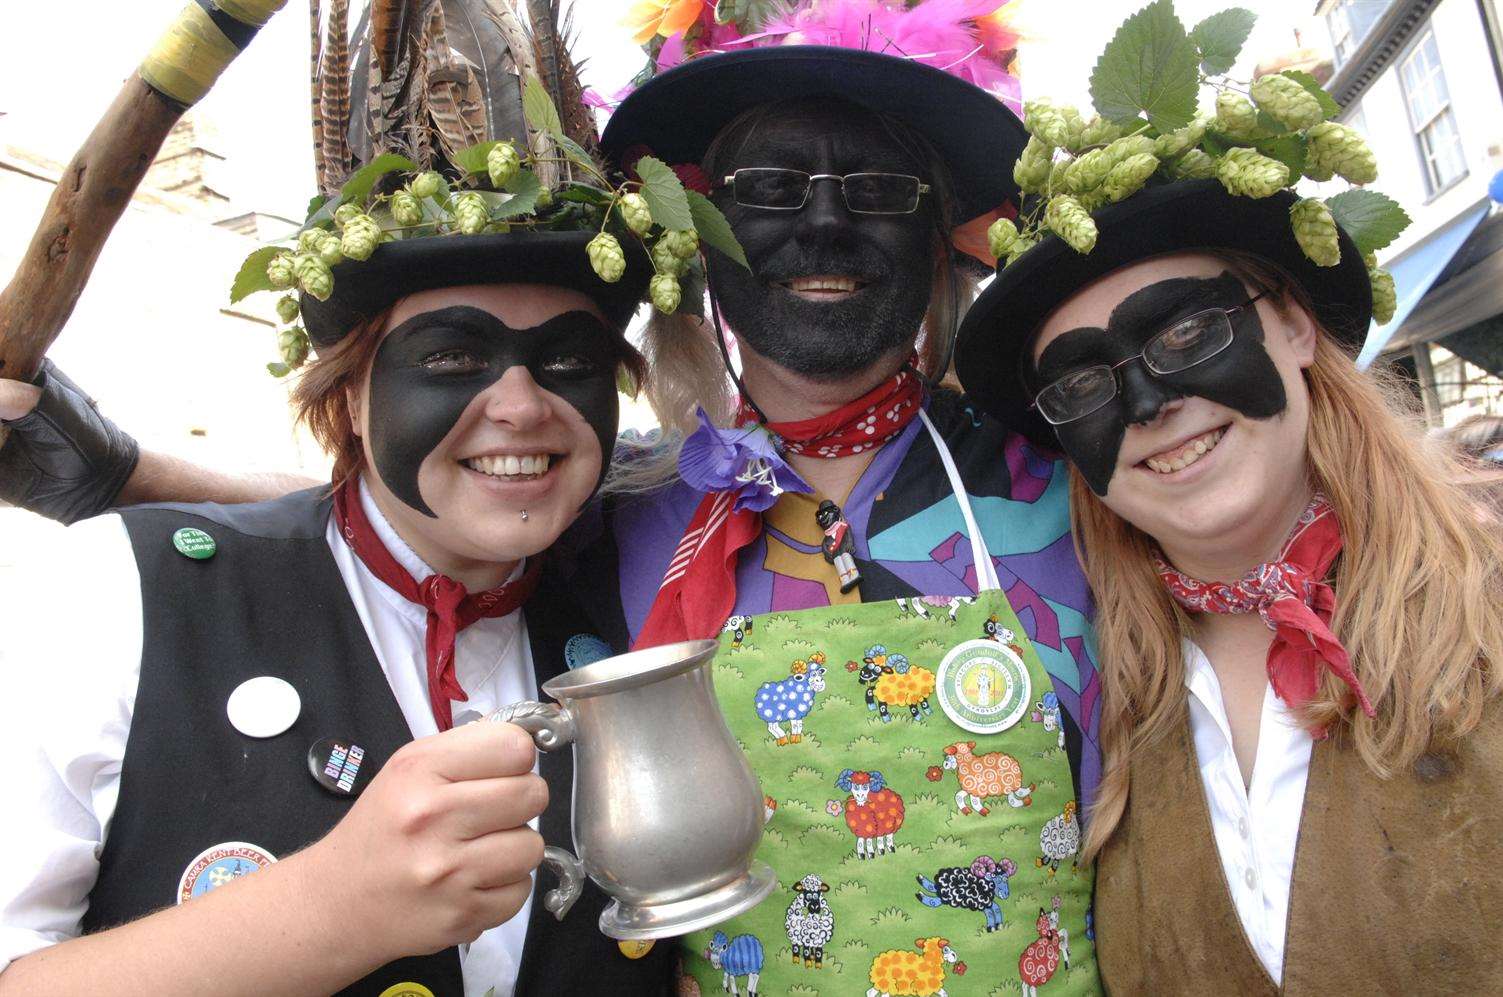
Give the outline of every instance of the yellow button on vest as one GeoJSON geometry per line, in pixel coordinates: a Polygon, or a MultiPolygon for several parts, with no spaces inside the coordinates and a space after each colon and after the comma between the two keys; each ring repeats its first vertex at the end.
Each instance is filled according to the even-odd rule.
{"type": "Polygon", "coordinates": [[[618,942],[619,950],[630,959],[639,959],[648,954],[654,945],[654,940],[647,939],[645,940],[623,940],[618,942]]]}
{"type": "Polygon", "coordinates": [[[393,985],[382,992],[379,997],[435,997],[433,991],[421,984],[413,982],[404,982],[393,985]]]}

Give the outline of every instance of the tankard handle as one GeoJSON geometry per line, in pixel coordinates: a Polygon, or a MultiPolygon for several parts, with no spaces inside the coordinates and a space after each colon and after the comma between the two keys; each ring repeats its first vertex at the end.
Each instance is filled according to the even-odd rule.
{"type": "MultiPolygon", "coordinates": [[[[555,704],[547,704],[535,701],[523,701],[503,707],[487,718],[494,722],[511,722],[529,732],[538,748],[545,751],[556,751],[573,744],[576,733],[574,718],[566,709],[555,704]]],[[[558,920],[562,920],[582,893],[585,877],[582,863],[566,849],[554,846],[546,846],[542,863],[558,877],[559,885],[544,896],[544,906],[558,920]]]]}

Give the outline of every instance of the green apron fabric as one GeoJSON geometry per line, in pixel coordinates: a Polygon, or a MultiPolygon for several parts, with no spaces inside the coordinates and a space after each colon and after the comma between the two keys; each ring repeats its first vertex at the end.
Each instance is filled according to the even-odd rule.
{"type": "MultiPolygon", "coordinates": [[[[757,855],[777,873],[778,888],[753,911],[682,940],[685,974],[697,980],[701,993],[955,995],[1101,993],[1086,918],[1092,895],[1092,872],[1075,866],[1081,836],[1068,757],[1057,730],[1045,729],[1042,699],[1053,685],[1002,592],[987,586],[974,598],[942,600],[906,599],[734,618],[713,663],[713,681],[722,712],[760,779],[768,819],[757,855]],[[960,727],[941,706],[944,695],[974,724],[1016,715],[1013,725],[995,734],[960,727]],[[986,662],[1003,659],[1028,675],[1027,700],[1018,682],[986,662]],[[941,663],[959,646],[959,658],[936,689],[941,663]]],[[[978,565],[992,563],[980,547],[978,565]]]]}

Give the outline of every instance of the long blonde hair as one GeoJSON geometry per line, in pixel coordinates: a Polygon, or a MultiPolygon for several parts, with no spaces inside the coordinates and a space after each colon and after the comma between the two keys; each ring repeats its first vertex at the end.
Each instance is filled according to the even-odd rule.
{"type": "MultiPolygon", "coordinates": [[[[1479,724],[1486,702],[1503,687],[1503,527],[1487,518],[1479,498],[1498,481],[1423,436],[1409,392],[1395,377],[1355,369],[1352,356],[1322,330],[1306,378],[1310,399],[1307,456],[1312,483],[1330,499],[1342,526],[1344,545],[1332,582],[1338,598],[1332,624],[1378,714],[1371,719],[1354,709],[1346,686],[1327,672],[1300,719],[1348,741],[1371,771],[1383,779],[1410,766],[1428,747],[1462,738],[1479,724]]],[[[1168,596],[1152,565],[1153,539],[1109,510],[1072,470],[1071,515],[1077,548],[1097,602],[1096,628],[1103,694],[1100,731],[1104,773],[1087,826],[1083,854],[1092,859],[1109,839],[1128,806],[1130,768],[1137,755],[1171,732],[1185,698],[1182,638],[1192,636],[1191,618],[1168,596]]],[[[1309,306],[1299,288],[1269,265],[1233,254],[1225,262],[1248,283],[1274,289],[1278,309],[1309,306]]]]}

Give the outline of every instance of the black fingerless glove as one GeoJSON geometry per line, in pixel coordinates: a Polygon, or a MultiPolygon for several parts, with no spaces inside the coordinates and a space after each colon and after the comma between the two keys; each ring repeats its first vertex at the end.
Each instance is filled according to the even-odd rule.
{"type": "Polygon", "coordinates": [[[49,361],[45,361],[34,383],[43,390],[35,410],[16,421],[0,420],[10,433],[0,451],[0,499],[68,525],[110,509],[138,462],[140,451],[136,441],[99,413],[93,401],[49,361]]]}

